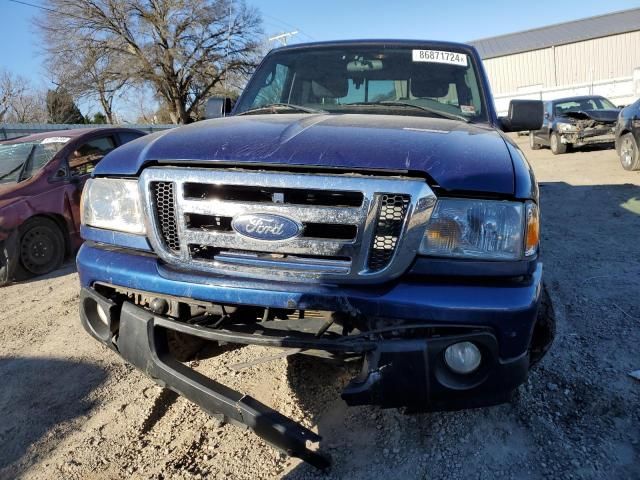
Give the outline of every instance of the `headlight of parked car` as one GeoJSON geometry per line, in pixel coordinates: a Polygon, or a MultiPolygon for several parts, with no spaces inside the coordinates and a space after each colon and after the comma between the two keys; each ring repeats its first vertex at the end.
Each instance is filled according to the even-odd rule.
{"type": "Polygon", "coordinates": [[[572,132],[577,130],[577,126],[571,123],[567,123],[557,122],[557,127],[560,132],[572,132]]]}
{"type": "Polygon", "coordinates": [[[468,199],[439,199],[428,223],[425,236],[420,247],[420,254],[441,257],[469,258],[481,260],[517,260],[534,255],[537,251],[539,236],[539,218],[537,205],[532,202],[523,203],[519,202],[468,199]]]}
{"type": "Polygon", "coordinates": [[[82,202],[82,220],[83,224],[94,227],[136,234],[145,234],[145,229],[143,215],[137,181],[117,179],[98,178],[88,180],[83,191],[82,202]]]}

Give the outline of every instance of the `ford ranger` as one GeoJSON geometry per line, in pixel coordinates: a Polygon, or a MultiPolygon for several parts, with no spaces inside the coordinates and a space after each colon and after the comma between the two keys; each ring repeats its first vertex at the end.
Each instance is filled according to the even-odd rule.
{"type": "Polygon", "coordinates": [[[324,468],[328,458],[306,444],[321,440],[317,434],[252,398],[199,373],[181,361],[190,348],[201,343],[264,346],[318,359],[361,361],[362,370],[341,393],[347,405],[374,405],[418,411],[448,410],[489,405],[507,401],[550,345],[554,328],[546,309],[539,256],[539,208],[537,183],[522,151],[502,132],[540,129],[543,113],[541,101],[512,101],[507,117],[497,118],[482,62],[474,48],[462,44],[421,41],[348,41],[288,46],[269,52],[253,75],[230,115],[143,137],[113,151],[98,165],[83,194],[83,244],[77,258],[81,287],[80,316],[86,331],[161,384],[187,397],[208,412],[247,426],[279,449],[324,468]]]}

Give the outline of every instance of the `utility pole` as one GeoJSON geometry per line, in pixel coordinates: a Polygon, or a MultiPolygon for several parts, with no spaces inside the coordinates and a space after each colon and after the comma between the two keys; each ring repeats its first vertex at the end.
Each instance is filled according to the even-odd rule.
{"type": "Polygon", "coordinates": [[[280,41],[282,45],[286,46],[287,44],[288,38],[293,36],[299,33],[297,30],[296,31],[286,32],[268,38],[268,40],[271,44],[271,42],[280,41]]]}

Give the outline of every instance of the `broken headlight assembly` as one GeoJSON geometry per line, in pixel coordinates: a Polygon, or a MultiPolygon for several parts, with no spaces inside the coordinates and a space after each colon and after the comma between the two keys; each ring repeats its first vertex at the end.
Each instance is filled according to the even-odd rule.
{"type": "Polygon", "coordinates": [[[569,123],[558,122],[557,124],[557,128],[560,132],[564,133],[568,133],[577,131],[577,127],[575,124],[569,123]]]}
{"type": "Polygon", "coordinates": [[[143,212],[141,204],[137,180],[131,180],[99,178],[88,180],[84,188],[81,205],[82,217],[82,223],[87,226],[136,234],[145,234],[146,230],[144,224],[143,212]]]}
{"type": "Polygon", "coordinates": [[[537,252],[539,237],[539,217],[537,205],[533,202],[523,202],[465,199],[439,199],[429,222],[419,250],[419,254],[437,257],[447,257],[482,260],[507,260],[514,261],[533,256],[537,252]]]}

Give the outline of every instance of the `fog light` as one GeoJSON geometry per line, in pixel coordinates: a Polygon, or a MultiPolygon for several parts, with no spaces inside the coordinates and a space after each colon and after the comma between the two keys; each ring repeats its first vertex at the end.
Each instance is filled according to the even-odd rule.
{"type": "Polygon", "coordinates": [[[448,367],[455,372],[461,374],[468,374],[474,371],[479,367],[481,360],[481,354],[478,348],[473,343],[465,341],[451,345],[445,351],[445,361],[448,367]]]}
{"type": "Polygon", "coordinates": [[[109,322],[107,313],[104,310],[100,304],[98,304],[97,307],[97,315],[104,325],[108,326],[109,322]]]}

